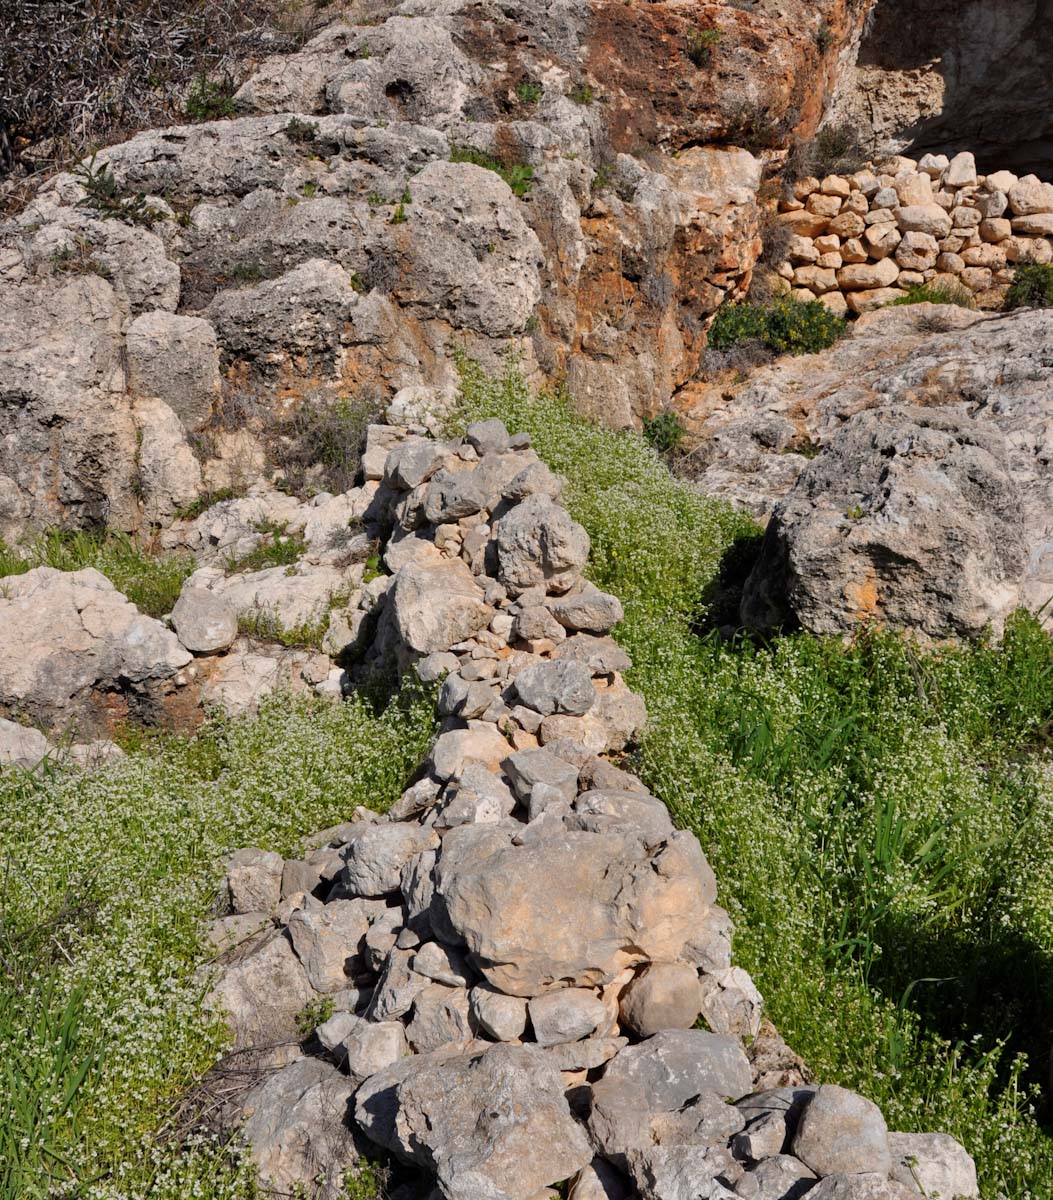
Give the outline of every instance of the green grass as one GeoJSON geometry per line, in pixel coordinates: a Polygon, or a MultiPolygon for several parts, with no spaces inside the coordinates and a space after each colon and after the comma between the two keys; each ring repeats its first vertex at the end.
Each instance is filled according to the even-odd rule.
{"type": "Polygon", "coordinates": [[[98,534],[81,531],[52,530],[18,547],[9,547],[0,538],[0,577],[20,574],[38,566],[48,566],[70,572],[92,566],[105,576],[142,611],[159,618],[171,611],[185,581],[194,568],[193,558],[181,555],[154,555],[145,550],[133,539],[124,534],[112,532],[98,534]]]}
{"type": "Polygon", "coordinates": [[[1025,1200],[1053,1195],[1053,1144],[1032,1109],[1031,1087],[1046,1072],[1053,980],[1053,793],[1044,752],[1052,734],[1053,662],[1050,639],[1029,616],[1012,620],[1003,643],[926,651],[892,635],[866,634],[850,645],[800,634],[764,645],[700,633],[722,558],[738,556],[756,533],[746,520],[673,478],[642,437],[590,428],[557,396],[534,397],[514,371],[496,382],[464,362],[460,422],[493,415],[530,434],[541,458],[567,477],[567,503],[593,539],[592,578],[621,597],[627,615],[617,634],[635,659],[630,681],[647,699],[651,725],[636,767],[681,823],[697,833],[718,876],[720,897],[737,922],[736,959],[753,974],[781,1031],[820,1077],[855,1088],[880,1103],[893,1129],[949,1131],[977,1158],[983,1196],[1025,1200]]]}
{"type": "Polygon", "coordinates": [[[925,303],[954,305],[975,310],[976,304],[974,297],[963,285],[939,282],[920,285],[911,285],[905,295],[891,302],[890,306],[901,306],[925,303]]]}
{"type": "MultiPolygon", "coordinates": [[[[277,697],[266,702],[255,719],[217,720],[195,739],[158,738],[105,772],[0,773],[0,843],[5,849],[0,891],[0,1084],[5,1100],[5,1119],[0,1124],[0,1198],[13,1200],[66,1196],[80,1200],[186,1200],[249,1200],[257,1196],[250,1171],[231,1153],[204,1142],[165,1141],[165,1127],[180,1096],[212,1063],[224,1044],[222,1032],[200,1016],[203,985],[194,972],[209,956],[201,943],[201,925],[216,892],[221,856],[240,846],[259,845],[290,854],[309,832],[346,819],[358,803],[384,809],[399,793],[426,750],[433,728],[432,699],[407,692],[379,713],[359,699],[340,704],[277,697]]],[[[356,1177],[355,1197],[367,1197],[366,1177],[356,1177]]]]}
{"type": "Polygon", "coordinates": [[[262,520],[253,527],[264,538],[255,549],[240,557],[229,557],[225,563],[225,569],[228,573],[256,571],[276,566],[293,566],[308,549],[301,532],[288,532],[288,521],[275,522],[270,520],[262,520]]]}

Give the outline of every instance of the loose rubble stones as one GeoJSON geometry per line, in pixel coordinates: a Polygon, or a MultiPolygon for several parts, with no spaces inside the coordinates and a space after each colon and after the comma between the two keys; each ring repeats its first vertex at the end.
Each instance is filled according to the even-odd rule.
{"type": "MultiPolygon", "coordinates": [[[[381,480],[396,532],[432,547],[426,558],[408,557],[378,597],[378,635],[371,650],[440,685],[441,730],[423,770],[384,820],[359,809],[350,822],[319,835],[300,861],[246,851],[229,864],[228,894],[250,940],[235,950],[211,1001],[228,1012],[239,1048],[304,1036],[295,1025],[306,1003],[324,996],[333,1009],[309,1043],[343,1074],[356,1129],[396,1157],[430,1174],[448,1200],[534,1200],[558,1182],[573,1178],[572,1196],[697,1200],[700,1196],[784,1200],[827,1173],[833,1193],[859,1186],[845,1170],[873,1171],[894,1198],[896,1153],[872,1104],[840,1089],[802,1089],[751,1096],[755,1069],[743,1046],[749,1036],[761,1078],[794,1057],[761,1019],[761,1000],[746,972],[730,963],[730,920],[716,900],[716,883],[694,835],[674,829],[666,808],[635,778],[601,755],[610,744],[622,745],[644,721],[639,702],[619,678],[629,659],[603,632],[620,617],[620,605],[583,582],[586,537],[547,492],[510,499],[485,480],[519,478],[532,451],[516,449],[501,424],[487,421],[459,446],[373,436],[387,450],[381,480]],[[449,520],[450,483],[473,475],[483,484],[462,524],[449,520]],[[422,498],[437,480],[444,500],[433,524],[422,498]]],[[[293,1101],[287,1122],[257,1119],[254,1152],[279,1179],[288,1156],[316,1143],[298,1119],[315,1101],[293,1101]]],[[[917,1143],[933,1178],[964,1178],[954,1146],[917,1143]]]]}

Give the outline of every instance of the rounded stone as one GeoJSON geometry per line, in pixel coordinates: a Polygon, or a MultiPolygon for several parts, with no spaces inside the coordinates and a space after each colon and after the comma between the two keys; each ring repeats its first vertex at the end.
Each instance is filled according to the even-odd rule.
{"type": "Polygon", "coordinates": [[[690,1029],[697,1019],[701,1008],[701,998],[697,969],[685,963],[653,963],[630,983],[620,997],[619,1012],[621,1022],[641,1037],[647,1037],[664,1029],[690,1029]]]}
{"type": "Polygon", "coordinates": [[[172,625],[182,645],[194,654],[203,655],[218,653],[228,649],[237,637],[238,627],[236,614],[232,606],[225,600],[204,588],[185,588],[174,606],[171,616],[172,625]]]}
{"type": "Polygon", "coordinates": [[[878,1107],[866,1098],[836,1085],[822,1085],[804,1110],[792,1143],[792,1153],[818,1175],[877,1173],[887,1178],[892,1166],[887,1125],[878,1107]]]}

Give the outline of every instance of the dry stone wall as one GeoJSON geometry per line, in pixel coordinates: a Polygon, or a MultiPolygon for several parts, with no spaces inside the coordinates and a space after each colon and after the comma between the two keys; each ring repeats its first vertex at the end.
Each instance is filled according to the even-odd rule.
{"type": "Polygon", "coordinates": [[[838,314],[867,312],[904,296],[912,285],[943,284],[962,291],[982,309],[999,309],[1017,264],[1053,262],[1053,186],[1032,175],[1020,177],[1009,171],[978,175],[973,155],[965,151],[950,159],[943,155],[926,155],[919,160],[899,156],[854,174],[802,179],[793,186],[793,196],[780,201],[778,219],[793,235],[787,259],[777,270],[787,289],[802,300],[820,300],[838,314]]]}
{"type": "Polygon", "coordinates": [[[373,649],[439,686],[440,733],[417,778],[385,817],[359,808],[346,824],[318,834],[301,860],[249,849],[232,857],[225,888],[230,910],[211,929],[224,963],[211,1003],[230,1020],[237,1053],[256,1066],[259,1082],[228,1111],[270,1186],[289,1193],[303,1186],[332,1197],[360,1153],[387,1151],[397,1165],[392,1195],[470,1200],[540,1200],[568,1180],[571,1200],[766,1200],[812,1193],[816,1200],[909,1200],[920,1195],[977,1196],[975,1169],[964,1149],[947,1136],[891,1133],[873,1103],[833,1085],[815,1086],[764,1015],[757,988],[731,957],[731,921],[717,902],[717,883],[694,834],[674,828],[666,808],[616,758],[645,728],[645,707],[622,679],[631,661],[609,634],[623,616],[620,603],[584,579],[590,539],[560,503],[561,482],[520,437],[491,420],[471,426],[463,442],[438,442],[415,430],[371,429],[372,450],[387,449],[374,500],[391,521],[384,558],[392,572],[375,591],[373,649]],[[299,1027],[304,1011],[320,1013],[308,1037],[299,1027]]]}

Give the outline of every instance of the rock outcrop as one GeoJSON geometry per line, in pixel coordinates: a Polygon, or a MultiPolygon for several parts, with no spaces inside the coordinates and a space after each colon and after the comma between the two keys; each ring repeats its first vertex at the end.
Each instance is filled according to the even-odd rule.
{"type": "Polygon", "coordinates": [[[559,502],[559,484],[526,443],[487,421],[450,444],[374,431],[370,441],[389,446],[376,499],[388,507],[394,526],[385,554],[406,547],[375,601],[373,650],[439,687],[440,732],[420,774],[385,818],[360,808],[348,824],[319,834],[302,860],[245,850],[230,862],[227,889],[231,910],[212,929],[217,946],[248,937],[228,954],[210,1002],[230,1020],[237,1047],[274,1071],[229,1118],[237,1124],[267,1182],[335,1194],[331,1181],[356,1161],[355,1137],[363,1137],[434,1182],[449,1200],[531,1200],[570,1178],[572,1196],[755,1197],[858,1192],[894,1200],[920,1192],[901,1180],[907,1156],[919,1159],[918,1179],[953,1182],[964,1197],[977,1195],[968,1157],[952,1140],[890,1134],[874,1104],[841,1088],[807,1086],[793,1055],[761,1017],[761,1000],[746,971],[731,966],[729,917],[717,904],[717,885],[694,834],[675,830],[663,805],[606,754],[630,746],[646,720],[642,705],[621,680],[629,661],[608,635],[622,614],[618,602],[583,581],[588,538],[559,502]],[[304,1040],[297,1017],[324,998],[332,1013],[304,1040]],[[775,1062],[781,1090],[767,1090],[775,1062]]]}
{"type": "Polygon", "coordinates": [[[593,0],[468,4],[427,5],[406,0],[372,25],[334,24],[297,53],[267,59],[235,96],[236,118],[148,131],[100,152],[87,173],[58,175],[0,229],[0,274],[7,301],[0,322],[0,402],[7,417],[0,447],[0,537],[50,525],[137,528],[168,520],[206,487],[247,486],[258,478],[274,421],[296,406],[317,406],[349,391],[381,401],[406,388],[449,389],[456,347],[491,363],[512,348],[536,377],[566,375],[580,404],[620,426],[659,410],[698,367],[706,320],[724,299],[745,294],[759,252],[761,151],[815,131],[843,55],[851,59],[869,2],[791,0],[776,12],[749,6],[613,5],[593,0]]]}
{"type": "Polygon", "coordinates": [[[995,426],[949,409],[938,408],[878,408],[859,413],[849,420],[773,511],[758,562],[745,585],[741,612],[745,624],[757,627],[779,626],[793,619],[814,632],[846,633],[868,620],[936,638],[979,635],[989,627],[999,634],[1007,616],[1018,607],[1025,557],[1020,493],[1010,477],[1006,441],[995,426]]]}
{"type": "MultiPolygon", "coordinates": [[[[842,339],[824,354],[785,358],[754,371],[747,380],[702,386],[683,396],[696,448],[691,454],[702,490],[742,504],[764,520],[791,494],[796,515],[811,520],[798,505],[809,485],[794,486],[804,471],[827,472],[821,460],[856,415],[893,406],[921,407],[938,419],[961,422],[963,431],[991,426],[1004,444],[996,474],[1005,474],[1015,494],[1007,558],[988,581],[993,587],[985,602],[994,621],[1008,599],[994,577],[1003,578],[1024,607],[1038,612],[1053,594],[1053,525],[1050,520],[1052,476],[1049,464],[1051,375],[1047,348],[1053,332],[1053,316],[1042,309],[990,316],[954,306],[914,305],[875,311],[857,320],[842,339]],[[1023,539],[1023,558],[1018,570],[1009,566],[1018,560],[1017,537],[1023,539]]],[[[880,507],[881,467],[889,461],[875,452],[863,470],[873,487],[849,485],[840,519],[844,538],[866,539],[871,502],[880,507]]],[[[979,511],[966,502],[939,517],[964,530],[970,521],[998,521],[997,511],[979,511]]],[[[903,614],[906,627],[925,627],[933,613],[923,605],[903,614]]],[[[839,601],[837,623],[856,606],[839,601]]],[[[937,490],[952,481],[931,479],[937,490]]],[[[933,560],[933,581],[943,573],[933,560]]],[[[954,632],[954,621],[943,632],[954,632]]]]}

